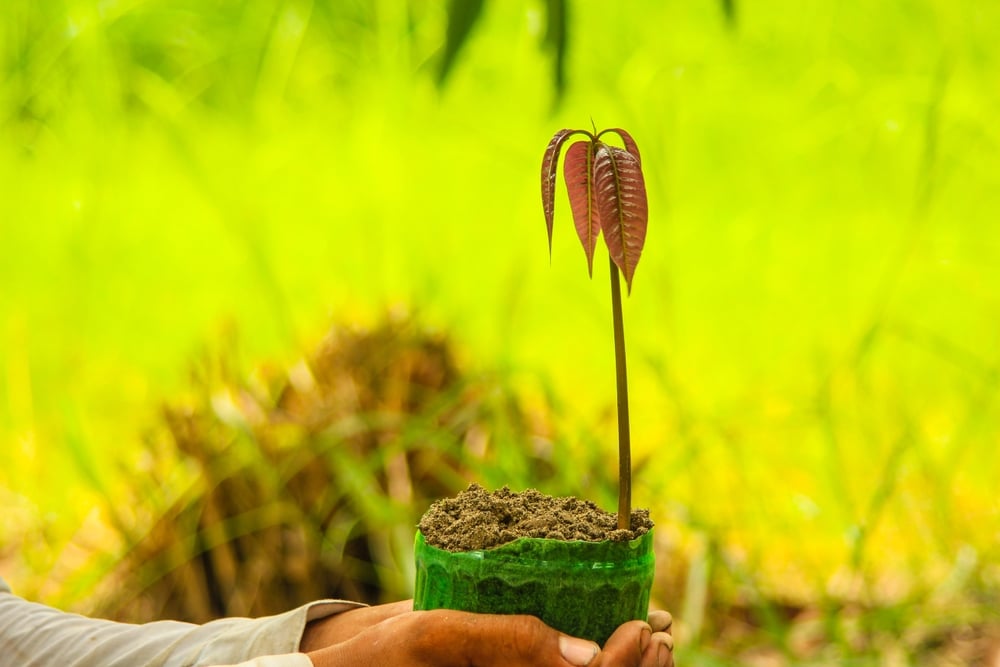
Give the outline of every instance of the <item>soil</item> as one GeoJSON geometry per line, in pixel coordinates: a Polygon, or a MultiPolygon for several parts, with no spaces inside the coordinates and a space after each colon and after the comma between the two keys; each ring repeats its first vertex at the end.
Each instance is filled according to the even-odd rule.
{"type": "Polygon", "coordinates": [[[491,549],[523,537],[589,541],[630,541],[648,532],[653,525],[647,509],[632,510],[630,530],[618,530],[616,515],[602,510],[593,503],[573,497],[552,497],[531,488],[516,494],[506,486],[492,493],[477,484],[473,484],[453,498],[443,499],[432,504],[418,524],[427,544],[453,552],[491,549]]]}

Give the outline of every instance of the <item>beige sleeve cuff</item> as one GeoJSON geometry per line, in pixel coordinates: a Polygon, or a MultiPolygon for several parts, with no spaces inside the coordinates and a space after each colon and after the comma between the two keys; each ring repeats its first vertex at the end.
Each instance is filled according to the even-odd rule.
{"type": "MultiPolygon", "coordinates": [[[[223,619],[207,624],[223,626],[201,653],[196,664],[207,665],[230,665],[234,656],[285,656],[297,652],[307,623],[355,608],[367,606],[360,603],[326,600],[310,603],[276,616],[254,619],[223,619]]],[[[302,654],[305,663],[289,663],[296,666],[311,667],[311,662],[302,654]]]]}
{"type": "MultiPolygon", "coordinates": [[[[306,623],[333,615],[351,609],[364,606],[363,604],[338,601],[321,601],[305,605],[280,616],[272,617],[277,626],[292,623],[298,629],[297,636],[300,643],[306,623]]],[[[214,667],[314,667],[311,661],[304,653],[284,653],[286,654],[261,656],[251,660],[234,665],[217,665],[214,667]]],[[[269,624],[273,619],[266,619],[269,624]]]]}

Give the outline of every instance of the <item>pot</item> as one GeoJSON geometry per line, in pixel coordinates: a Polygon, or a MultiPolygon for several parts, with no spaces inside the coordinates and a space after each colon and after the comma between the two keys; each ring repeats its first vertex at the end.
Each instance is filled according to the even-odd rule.
{"type": "Polygon", "coordinates": [[[428,545],[418,530],[415,541],[416,580],[414,610],[450,609],[493,614],[530,614],[566,634],[593,640],[602,646],[618,626],[630,620],[646,620],[654,570],[653,535],[651,531],[629,542],[603,541],[599,542],[571,541],[525,537],[491,549],[476,551],[452,552],[428,545]]]}

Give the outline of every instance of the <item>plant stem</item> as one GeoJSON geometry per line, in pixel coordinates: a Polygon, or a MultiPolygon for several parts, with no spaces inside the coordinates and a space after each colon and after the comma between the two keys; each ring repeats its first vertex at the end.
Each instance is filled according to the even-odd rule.
{"type": "Polygon", "coordinates": [[[631,522],[631,469],[630,436],[626,363],[621,293],[618,267],[609,254],[610,266],[616,373],[619,452],[619,482],[618,529],[629,530],[631,522]]]}

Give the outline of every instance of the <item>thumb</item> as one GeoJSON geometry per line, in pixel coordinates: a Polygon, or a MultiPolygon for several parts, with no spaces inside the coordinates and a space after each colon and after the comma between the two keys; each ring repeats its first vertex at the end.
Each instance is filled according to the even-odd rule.
{"type": "Polygon", "coordinates": [[[406,613],[392,617],[359,633],[349,640],[307,653],[315,667],[332,667],[336,665],[351,665],[355,667],[384,667],[390,665],[405,665],[412,667],[583,667],[594,662],[599,653],[598,646],[592,642],[564,635],[532,616],[492,615],[446,610],[432,610],[406,613]]]}
{"type": "Polygon", "coordinates": [[[478,667],[520,665],[527,667],[583,667],[591,663],[600,651],[596,643],[563,634],[550,627],[536,617],[524,615],[483,615],[469,614],[464,620],[469,624],[466,629],[465,656],[468,664],[478,667]]]}
{"type": "Polygon", "coordinates": [[[593,642],[578,638],[565,635],[560,635],[559,640],[559,645],[560,653],[564,660],[575,666],[582,667],[588,665],[597,655],[599,651],[599,647],[593,642]]]}

